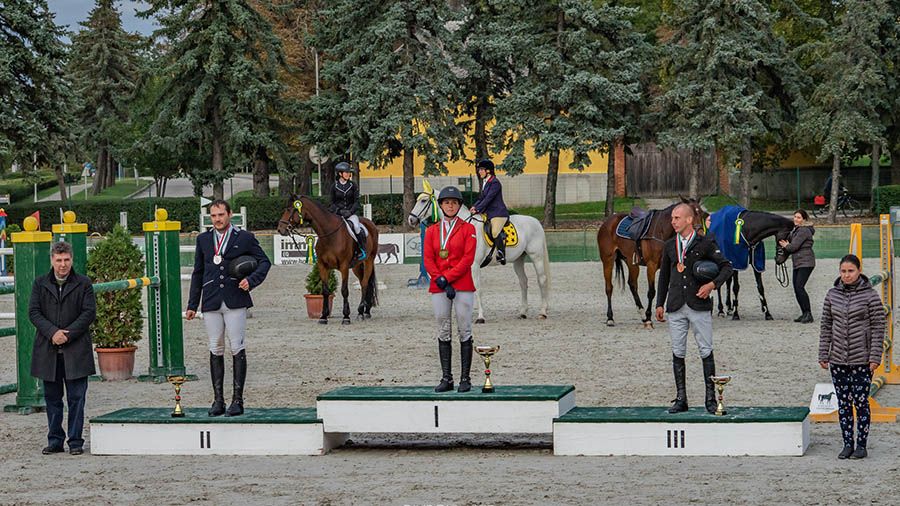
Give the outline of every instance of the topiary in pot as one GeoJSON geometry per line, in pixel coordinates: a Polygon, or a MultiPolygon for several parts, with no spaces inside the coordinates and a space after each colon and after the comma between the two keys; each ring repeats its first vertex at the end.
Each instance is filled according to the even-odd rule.
{"type": "MultiPolygon", "coordinates": [[[[308,317],[311,319],[318,319],[322,314],[324,306],[324,302],[322,294],[322,284],[319,273],[318,264],[315,263],[306,278],[306,286],[307,294],[304,296],[306,301],[308,317]]],[[[329,307],[333,300],[337,285],[337,277],[334,270],[329,270],[328,277],[329,307]]]]}
{"type": "MultiPolygon", "coordinates": [[[[98,354],[98,361],[103,379],[129,379],[133,373],[135,343],[141,339],[143,327],[141,297],[141,291],[137,289],[96,293],[97,316],[92,326],[93,343],[98,354]],[[123,356],[130,354],[130,358],[123,356]]],[[[116,225],[108,236],[93,248],[87,262],[87,274],[94,283],[113,281],[140,277],[144,275],[144,262],[140,249],[134,245],[128,232],[120,225],[116,225]]]]}

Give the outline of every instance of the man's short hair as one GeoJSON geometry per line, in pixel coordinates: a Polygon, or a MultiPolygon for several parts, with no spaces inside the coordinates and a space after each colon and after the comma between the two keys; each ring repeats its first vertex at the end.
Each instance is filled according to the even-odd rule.
{"type": "Polygon", "coordinates": [[[231,213],[231,209],[230,205],[226,200],[220,199],[216,199],[209,204],[210,211],[213,207],[218,206],[224,207],[224,208],[227,213],[231,213]]]}
{"type": "Polygon", "coordinates": [[[60,241],[52,244],[50,251],[51,256],[63,254],[67,254],[71,257],[73,257],[73,250],[71,244],[66,242],[60,241]]]}
{"type": "Polygon", "coordinates": [[[672,210],[683,210],[687,212],[686,217],[690,219],[693,224],[695,212],[693,207],[686,203],[680,203],[672,210]]]}

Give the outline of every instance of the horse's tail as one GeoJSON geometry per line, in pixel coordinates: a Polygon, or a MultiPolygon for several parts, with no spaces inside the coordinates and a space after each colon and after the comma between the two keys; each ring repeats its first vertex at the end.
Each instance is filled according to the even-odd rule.
{"type": "Polygon", "coordinates": [[[370,308],[378,305],[378,290],[374,266],[370,277],[368,281],[367,291],[368,304],[370,308]]]}
{"type": "Polygon", "coordinates": [[[615,280],[619,282],[620,290],[624,291],[625,287],[624,265],[623,263],[625,259],[621,251],[617,249],[615,255],[615,280]]]}

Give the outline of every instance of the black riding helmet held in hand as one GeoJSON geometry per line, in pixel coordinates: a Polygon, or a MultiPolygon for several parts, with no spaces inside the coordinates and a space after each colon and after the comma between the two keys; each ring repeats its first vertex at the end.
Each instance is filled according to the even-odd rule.
{"type": "Polygon", "coordinates": [[[441,190],[438,196],[437,200],[439,204],[445,199],[456,199],[461,206],[463,202],[463,197],[460,191],[457,187],[453,186],[447,186],[441,190]]]}

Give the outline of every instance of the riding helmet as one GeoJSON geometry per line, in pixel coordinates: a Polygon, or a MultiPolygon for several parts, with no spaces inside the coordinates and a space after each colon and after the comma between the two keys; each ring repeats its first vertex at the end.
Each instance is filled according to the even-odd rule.
{"type": "Polygon", "coordinates": [[[707,260],[701,260],[693,263],[693,274],[696,280],[703,283],[707,283],[713,281],[718,275],[720,271],[719,266],[714,262],[707,260]]]}
{"type": "Polygon", "coordinates": [[[356,172],[354,168],[347,162],[340,162],[335,165],[335,173],[345,172],[354,173],[356,172]]]}
{"type": "Polygon", "coordinates": [[[453,186],[447,186],[441,190],[437,199],[439,204],[445,199],[455,199],[459,201],[461,206],[463,202],[463,197],[460,191],[457,187],[453,186]]]}
{"type": "Polygon", "coordinates": [[[494,164],[491,160],[487,159],[483,159],[478,161],[476,165],[476,170],[480,168],[484,168],[488,172],[493,175],[495,174],[495,168],[494,164]]]}
{"type": "Polygon", "coordinates": [[[258,265],[257,261],[253,256],[247,255],[243,255],[230,261],[228,267],[228,272],[229,276],[238,280],[241,280],[254,272],[258,265]]]}

